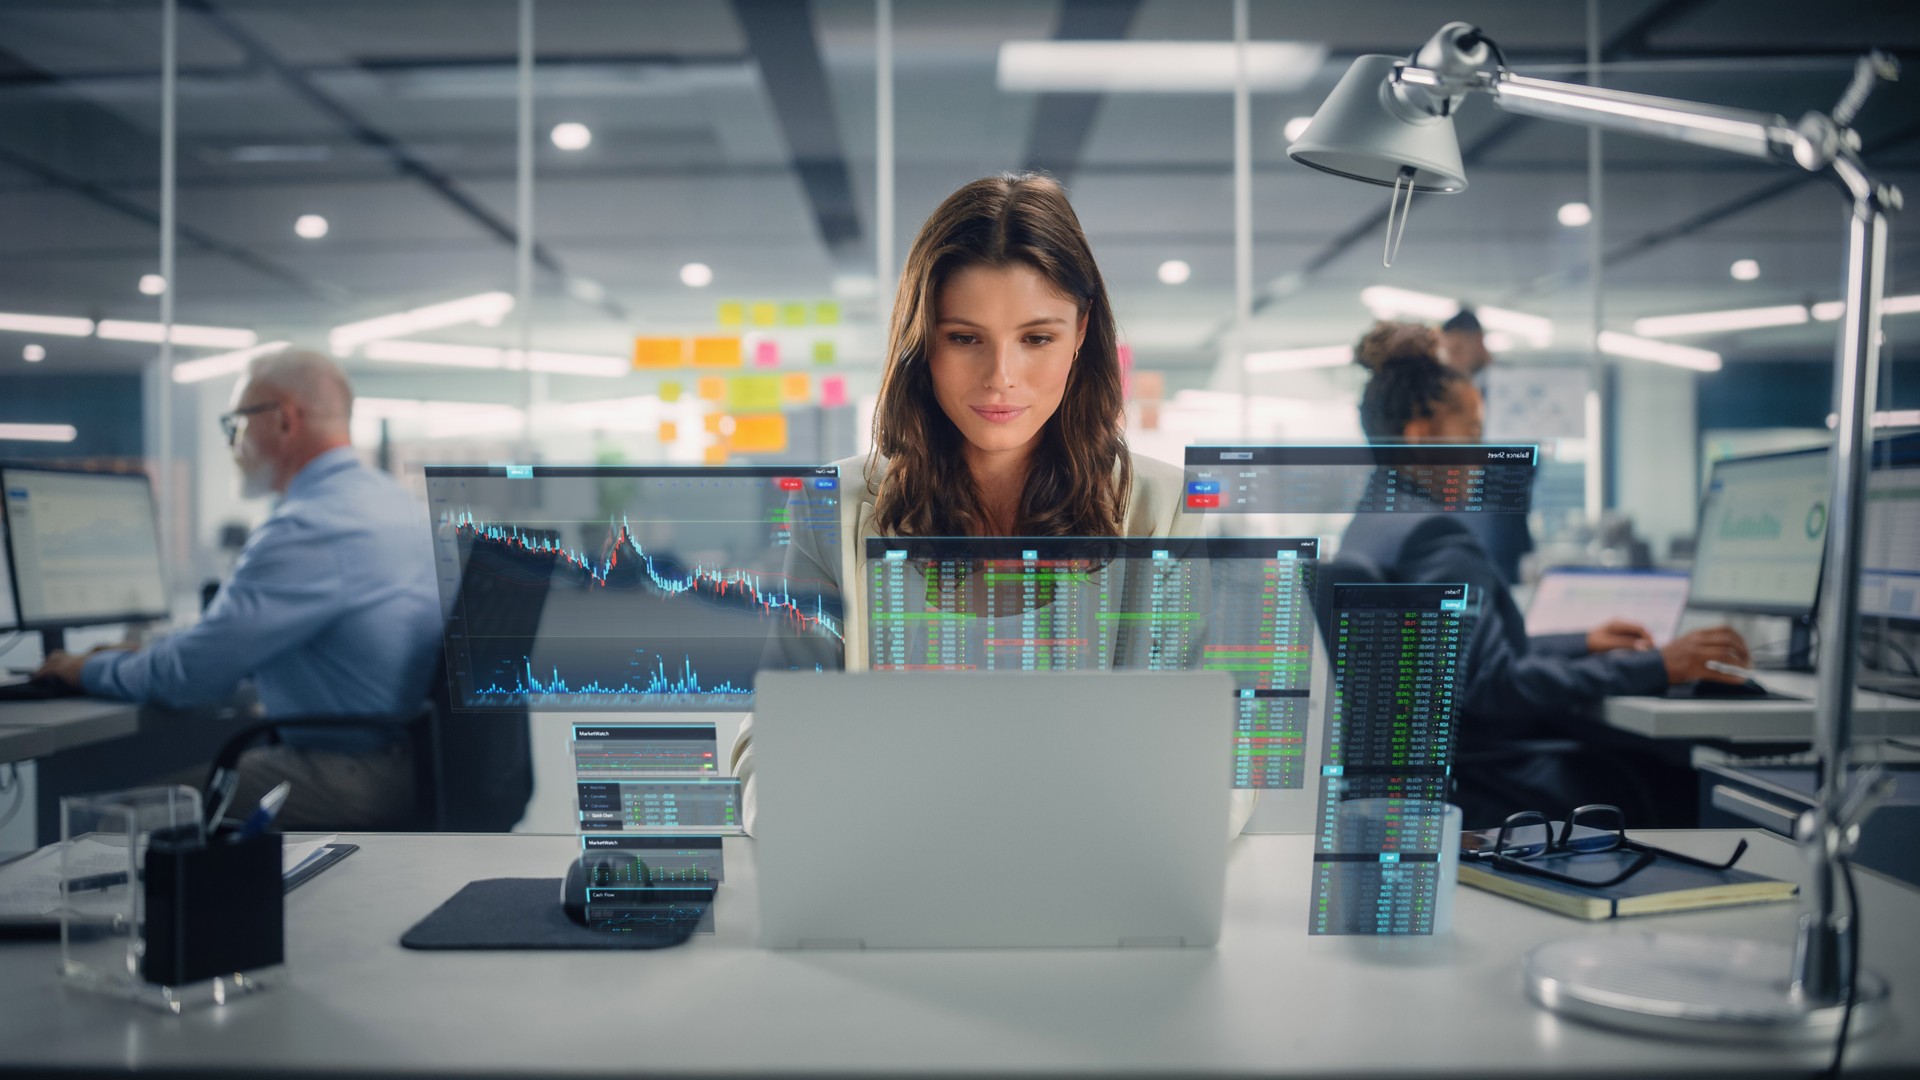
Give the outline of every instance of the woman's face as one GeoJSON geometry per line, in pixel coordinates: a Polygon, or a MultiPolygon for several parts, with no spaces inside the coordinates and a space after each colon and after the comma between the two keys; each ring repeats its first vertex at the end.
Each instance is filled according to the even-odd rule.
{"type": "Polygon", "coordinates": [[[1455,384],[1447,399],[1434,407],[1431,416],[1416,418],[1407,424],[1403,437],[1410,442],[1476,443],[1482,438],[1484,407],[1481,395],[1471,383],[1462,381],[1455,384]]]}
{"type": "Polygon", "coordinates": [[[1025,455],[1062,402],[1069,374],[1085,334],[1085,320],[1074,301],[1062,296],[1042,274],[1024,263],[1003,267],[971,267],[953,274],[936,294],[934,332],[928,353],[934,393],[941,408],[977,452],[1025,455]]]}

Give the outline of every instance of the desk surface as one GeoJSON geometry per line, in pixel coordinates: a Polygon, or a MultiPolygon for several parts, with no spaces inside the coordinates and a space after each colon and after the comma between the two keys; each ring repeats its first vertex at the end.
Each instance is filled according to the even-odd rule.
{"type": "MultiPolygon", "coordinates": [[[[1813,739],[1816,678],[1809,673],[1764,673],[1763,683],[1776,693],[1791,695],[1799,700],[1718,698],[1619,697],[1606,699],[1603,718],[1610,726],[1652,738],[1709,739],[1736,741],[1787,742],[1813,739]]],[[[1854,737],[1858,738],[1920,736],[1920,700],[1864,690],[1855,693],[1854,737]]]]}
{"type": "Polygon", "coordinates": [[[94,698],[79,697],[28,701],[0,702],[0,762],[28,760],[75,747],[130,736],[139,729],[139,711],[136,705],[94,698]]]}
{"type": "MultiPolygon", "coordinates": [[[[661,952],[415,953],[398,948],[400,933],[472,877],[556,875],[575,844],[571,838],[518,836],[351,836],[363,849],[288,897],[289,982],[221,1009],[176,1018],[58,986],[55,944],[0,944],[0,1070],[53,1068],[102,1075],[134,1068],[206,1075],[296,1071],[312,1075],[534,1075],[971,1073],[1495,1076],[1500,1074],[1807,1076],[1824,1063],[1826,1052],[1690,1044],[1620,1035],[1559,1020],[1525,1001],[1518,966],[1525,948],[1555,939],[1669,929],[1788,942],[1797,908],[1786,904],[1603,924],[1580,923],[1466,888],[1457,897],[1455,934],[1441,939],[1389,941],[1306,936],[1310,839],[1296,836],[1242,837],[1231,861],[1225,934],[1215,950],[772,952],[759,949],[752,841],[728,839],[716,934],[661,952]]],[[[1915,1076],[1920,1062],[1920,894],[1873,875],[1862,875],[1866,958],[1894,983],[1894,1018],[1850,1053],[1848,1075],[1915,1076]]],[[[1753,868],[1793,877],[1802,863],[1778,838],[1751,832],[1753,868]]],[[[1662,842],[1704,854],[1727,849],[1736,833],[1667,834],[1662,842]]]]}

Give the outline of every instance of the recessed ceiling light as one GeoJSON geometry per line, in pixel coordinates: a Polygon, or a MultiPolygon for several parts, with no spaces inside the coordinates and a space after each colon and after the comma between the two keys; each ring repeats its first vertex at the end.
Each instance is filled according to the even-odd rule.
{"type": "Polygon", "coordinates": [[[696,262],[684,264],[680,271],[680,278],[686,286],[698,288],[708,286],[713,281],[713,272],[707,264],[696,262]]]}
{"type": "Polygon", "coordinates": [[[28,344],[23,348],[22,357],[25,362],[36,363],[43,361],[46,357],[46,349],[40,344],[28,344]]]}
{"type": "Polygon", "coordinates": [[[564,122],[555,125],[551,132],[551,140],[558,149],[569,151],[578,151],[589,147],[593,137],[591,131],[585,124],[577,122],[564,122]]]}
{"type": "Polygon", "coordinates": [[[1283,131],[1287,142],[1291,143],[1299,139],[1305,132],[1312,122],[1312,116],[1300,116],[1291,118],[1285,123],[1283,131]]]}
{"type": "Polygon", "coordinates": [[[294,227],[295,234],[303,239],[316,240],[325,237],[329,230],[329,222],[325,217],[317,214],[304,214],[297,217],[294,227]]]}
{"type": "Polygon", "coordinates": [[[1758,279],[1760,275],[1760,267],[1756,259],[1741,259],[1734,262],[1730,268],[1730,274],[1737,281],[1752,281],[1758,279]]]}
{"type": "Polygon", "coordinates": [[[1583,202],[1572,202],[1561,205],[1557,212],[1557,217],[1560,224],[1567,227],[1582,227],[1588,225],[1592,219],[1591,207],[1583,202]]]}
{"type": "Polygon", "coordinates": [[[138,286],[139,290],[143,295],[158,296],[165,292],[167,287],[166,279],[160,275],[151,273],[140,276],[138,286]]]}
{"type": "Polygon", "coordinates": [[[1157,273],[1160,282],[1169,285],[1177,285],[1185,283],[1191,277],[1191,267],[1186,261],[1177,259],[1165,260],[1158,268],[1157,273]]]}

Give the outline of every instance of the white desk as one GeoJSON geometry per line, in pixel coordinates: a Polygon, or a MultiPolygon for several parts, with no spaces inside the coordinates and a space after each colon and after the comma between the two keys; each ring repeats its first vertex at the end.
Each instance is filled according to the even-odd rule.
{"type": "MultiPolygon", "coordinates": [[[[175,1018],[57,986],[54,944],[0,944],[0,1071],[62,1069],[84,1076],[164,1069],[187,1075],[526,1075],[531,1076],[956,1074],[1326,1076],[1702,1075],[1805,1078],[1824,1063],[1826,1053],[1635,1038],[1559,1020],[1525,1001],[1517,961],[1526,948],[1552,939],[1683,929],[1787,942],[1798,911],[1786,904],[1595,925],[1577,922],[1468,889],[1460,891],[1452,937],[1418,941],[1307,937],[1309,838],[1242,837],[1233,856],[1224,938],[1215,950],[768,952],[758,948],[752,841],[728,840],[715,934],[667,951],[415,953],[397,947],[399,934],[471,877],[556,875],[575,842],[567,837],[354,836],[363,849],[292,894],[288,901],[289,983],[219,1010],[175,1018]]],[[[1920,1071],[1920,893],[1865,874],[1865,957],[1894,983],[1893,1018],[1850,1053],[1848,1076],[1912,1076],[1920,1071]]],[[[1753,868],[1794,876],[1801,859],[1778,838],[1751,832],[1753,868]]],[[[1658,841],[1704,854],[1728,849],[1736,833],[1668,834],[1658,841]]],[[[1023,884],[1009,883],[1008,904],[1019,903],[1023,884]]]]}
{"type": "Polygon", "coordinates": [[[136,705],[93,698],[80,697],[27,701],[0,702],[0,762],[21,761],[45,756],[58,751],[133,735],[139,730],[139,711],[136,705]]]}
{"type": "MultiPolygon", "coordinates": [[[[1613,727],[1656,739],[1712,739],[1759,742],[1810,741],[1814,736],[1814,697],[1817,678],[1807,673],[1763,673],[1762,682],[1771,691],[1800,699],[1613,697],[1605,700],[1604,721],[1613,727]]],[[[1920,700],[1869,691],[1856,691],[1853,732],[1856,739],[1920,736],[1920,700]]]]}

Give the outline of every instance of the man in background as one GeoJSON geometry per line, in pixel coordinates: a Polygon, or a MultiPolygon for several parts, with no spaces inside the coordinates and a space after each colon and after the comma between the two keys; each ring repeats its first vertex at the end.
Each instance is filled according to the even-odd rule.
{"type": "Polygon", "coordinates": [[[246,497],[280,496],[267,520],[251,534],[229,579],[195,626],[140,649],[105,648],[81,657],[55,652],[41,670],[97,696],[179,708],[220,702],[250,675],[267,717],[376,717],[396,720],[390,731],[317,726],[287,729],[280,744],[251,750],[241,757],[234,806],[246,807],[283,779],[293,784],[279,821],[289,828],[315,823],[338,827],[381,828],[402,820],[414,804],[412,753],[401,725],[423,702],[439,645],[441,620],[429,531],[420,507],[391,477],[363,466],[349,443],[353,394],[345,376],[329,358],[314,352],[291,349],[255,359],[234,390],[233,409],[220,417],[246,497]]]}
{"type": "MultiPolygon", "coordinates": [[[[1442,324],[1439,333],[1439,357],[1444,364],[1466,376],[1485,400],[1489,391],[1489,375],[1494,359],[1486,345],[1482,326],[1473,309],[1463,305],[1457,313],[1442,324]]],[[[1526,515],[1478,515],[1469,524],[1503,581],[1511,586],[1521,582],[1520,561],[1535,548],[1526,515]]],[[[1547,437],[1548,433],[1525,433],[1534,438],[1547,437]]]]}

